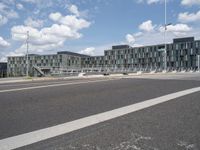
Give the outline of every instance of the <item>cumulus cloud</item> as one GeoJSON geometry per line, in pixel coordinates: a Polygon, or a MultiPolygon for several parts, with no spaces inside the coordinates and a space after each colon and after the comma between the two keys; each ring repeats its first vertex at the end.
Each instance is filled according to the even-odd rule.
{"type": "Polygon", "coordinates": [[[141,32],[136,32],[134,35],[134,37],[139,37],[143,35],[143,33],[141,32]]]}
{"type": "Polygon", "coordinates": [[[57,12],[55,13],[51,13],[49,16],[49,17],[52,21],[56,21],[55,22],[60,20],[62,17],[61,13],[57,12]]]}
{"type": "Polygon", "coordinates": [[[73,15],[62,16],[59,12],[55,12],[57,13],[51,13],[49,16],[49,18],[56,22],[57,23],[65,25],[73,29],[74,30],[80,30],[80,29],[89,27],[91,23],[86,20],[81,18],[77,18],[77,16],[73,15]]]}
{"type": "Polygon", "coordinates": [[[25,25],[27,26],[36,27],[34,28],[42,27],[44,22],[43,20],[35,19],[35,20],[30,17],[28,17],[24,22],[25,25]]]}
{"type": "MultiPolygon", "coordinates": [[[[25,41],[27,37],[27,31],[29,31],[29,37],[30,51],[35,52],[41,52],[53,50],[57,48],[59,48],[63,46],[65,41],[67,40],[74,39],[78,39],[82,37],[82,35],[80,32],[81,29],[87,28],[90,26],[90,22],[84,19],[80,18],[79,18],[75,15],[71,15],[63,16],[61,13],[57,12],[49,14],[49,18],[55,23],[50,26],[51,27],[44,27],[40,29],[37,29],[37,27],[40,27],[43,23],[38,20],[33,20],[32,18],[28,18],[25,22],[25,27],[24,25],[12,26],[11,31],[12,39],[18,41],[25,41]]],[[[15,53],[21,53],[26,50],[26,46],[22,45],[21,47],[15,50],[15,53]]]]}
{"type": "Polygon", "coordinates": [[[95,49],[94,47],[90,47],[88,48],[87,48],[83,50],[82,49],[79,53],[87,55],[94,55],[95,49]]]}
{"type": "Polygon", "coordinates": [[[183,12],[185,13],[180,13],[178,16],[178,20],[181,22],[187,23],[192,22],[200,21],[200,11],[199,11],[195,13],[183,12]]]}
{"type": "MultiPolygon", "coordinates": [[[[52,43],[40,45],[36,45],[31,43],[29,45],[29,52],[32,53],[42,53],[46,51],[50,51],[49,52],[53,50],[63,46],[63,45],[62,41],[57,42],[59,43],[52,43]]],[[[23,44],[13,52],[13,55],[17,56],[24,55],[26,52],[27,48],[26,44],[23,44]]]]}
{"type": "Polygon", "coordinates": [[[10,42],[9,44],[6,40],[2,39],[4,38],[0,36],[0,47],[6,47],[10,46],[10,42]]]}
{"type": "Polygon", "coordinates": [[[68,8],[70,12],[78,17],[80,16],[79,10],[78,9],[76,5],[70,5],[72,6],[68,6],[70,7],[68,8]]]}
{"type": "MultiPolygon", "coordinates": [[[[164,42],[164,35],[165,27],[163,26],[156,26],[151,24],[153,24],[152,21],[146,21],[139,26],[139,30],[142,30],[142,32],[138,32],[133,34],[127,34],[125,37],[127,43],[135,47],[135,46],[140,45],[151,45],[158,44],[164,42]],[[149,32],[150,31],[152,32],[149,32]]],[[[198,33],[191,27],[186,24],[180,23],[179,24],[169,25],[167,27],[167,41],[171,41],[173,38],[187,36],[193,36],[198,33]]]]}
{"type": "Polygon", "coordinates": [[[189,6],[196,5],[200,5],[200,0],[182,0],[181,3],[182,5],[189,6]]]}
{"type": "Polygon", "coordinates": [[[148,20],[139,25],[139,29],[145,31],[145,32],[149,32],[153,31],[156,26],[157,25],[153,25],[151,20],[148,20]]]}
{"type": "Polygon", "coordinates": [[[131,44],[135,43],[135,39],[134,35],[128,34],[126,36],[126,41],[131,44]]]}
{"type": "Polygon", "coordinates": [[[79,33],[72,30],[68,27],[64,25],[53,24],[51,27],[43,28],[40,30],[37,29],[32,27],[24,26],[16,26],[12,27],[11,31],[12,37],[13,40],[24,41],[26,40],[27,36],[27,31],[29,31],[29,40],[31,44],[38,45],[43,45],[56,44],[64,41],[70,39],[75,39],[80,38],[81,35],[79,33]]]}
{"type": "Polygon", "coordinates": [[[143,36],[144,33],[142,32],[137,32],[133,34],[127,34],[125,38],[126,38],[126,42],[131,45],[134,46],[138,46],[138,44],[136,44],[136,39],[142,36],[143,36]]]}
{"type": "MultiPolygon", "coordinates": [[[[193,29],[186,24],[174,24],[176,25],[171,25],[167,26],[167,32],[170,32],[177,36],[181,36],[185,35],[187,35],[185,34],[193,29]]],[[[165,26],[164,28],[163,26],[159,28],[160,32],[164,32],[165,28],[165,26]]]]}

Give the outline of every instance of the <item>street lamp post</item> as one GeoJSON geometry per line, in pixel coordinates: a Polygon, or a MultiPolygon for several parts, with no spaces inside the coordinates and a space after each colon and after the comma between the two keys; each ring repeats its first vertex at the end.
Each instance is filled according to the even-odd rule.
{"type": "Polygon", "coordinates": [[[28,78],[29,74],[29,64],[28,59],[29,51],[28,53],[29,47],[29,31],[27,31],[27,38],[26,43],[27,47],[26,58],[26,75],[28,78]]]}
{"type": "Polygon", "coordinates": [[[165,26],[164,33],[164,46],[165,44],[164,49],[164,70],[166,73],[167,69],[167,49],[166,38],[167,24],[167,7],[166,0],[165,1],[165,24],[164,28],[165,26]]]}
{"type": "Polygon", "coordinates": [[[198,60],[197,64],[198,62],[198,71],[200,71],[200,55],[197,55],[197,60],[198,58],[197,62],[198,60]]]}

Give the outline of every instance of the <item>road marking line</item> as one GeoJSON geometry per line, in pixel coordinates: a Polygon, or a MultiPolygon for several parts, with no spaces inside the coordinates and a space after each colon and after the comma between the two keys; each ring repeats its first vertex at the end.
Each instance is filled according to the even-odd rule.
{"type": "MultiPolygon", "coordinates": [[[[20,86],[33,85],[38,85],[36,84],[40,85],[43,84],[47,85],[52,84],[56,84],[66,81],[70,81],[68,80],[59,80],[61,81],[49,82],[50,83],[46,82],[33,82],[29,81],[27,84],[27,82],[22,84],[0,84],[0,87],[13,87],[20,86]]],[[[76,79],[75,81],[77,81],[76,79]]]]}
{"type": "Polygon", "coordinates": [[[61,135],[90,126],[122,116],[131,113],[159,104],[172,100],[176,98],[177,98],[200,91],[200,87],[196,87],[196,88],[189,89],[170,94],[166,95],[156,98],[151,99],[141,102],[127,106],[116,109],[109,111],[93,115],[76,120],[69,122],[50,127],[34,131],[11,137],[10,137],[0,140],[0,150],[9,150],[17,148],[35,143],[41,141],[61,135]]]}
{"type": "Polygon", "coordinates": [[[110,79],[100,80],[88,81],[74,82],[66,83],[56,84],[52,84],[46,85],[36,86],[21,88],[17,88],[5,90],[0,90],[0,93],[10,92],[19,91],[34,89],[37,89],[49,87],[55,87],[69,85],[74,85],[86,83],[91,83],[102,82],[106,81],[119,80],[119,78],[114,78],[116,79],[110,79]]]}

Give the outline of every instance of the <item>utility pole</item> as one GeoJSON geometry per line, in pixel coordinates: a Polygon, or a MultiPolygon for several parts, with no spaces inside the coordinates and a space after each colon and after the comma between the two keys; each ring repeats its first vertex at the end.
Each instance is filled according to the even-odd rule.
{"type": "Polygon", "coordinates": [[[29,64],[28,60],[29,52],[29,31],[27,31],[27,36],[26,43],[27,47],[26,58],[26,75],[28,78],[29,74],[29,64]]]}

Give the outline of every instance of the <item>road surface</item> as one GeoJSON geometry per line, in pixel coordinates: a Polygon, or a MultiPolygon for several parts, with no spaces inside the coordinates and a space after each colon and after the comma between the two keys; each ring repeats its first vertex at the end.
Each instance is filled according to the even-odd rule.
{"type": "Polygon", "coordinates": [[[32,82],[20,83],[9,83],[0,85],[0,150],[16,148],[24,150],[28,149],[33,150],[94,150],[160,150],[200,150],[200,144],[200,77],[197,74],[188,76],[161,76],[159,77],[145,76],[145,78],[131,77],[120,78],[82,79],[32,82]],[[148,100],[153,100],[150,102],[160,102],[151,106],[148,100]],[[23,141],[21,147],[17,141],[23,141]],[[137,105],[142,102],[141,108],[137,105]],[[71,131],[66,131],[67,126],[71,131]],[[74,120],[75,124],[70,126],[74,120]],[[126,110],[128,112],[123,114],[126,110]]]}

